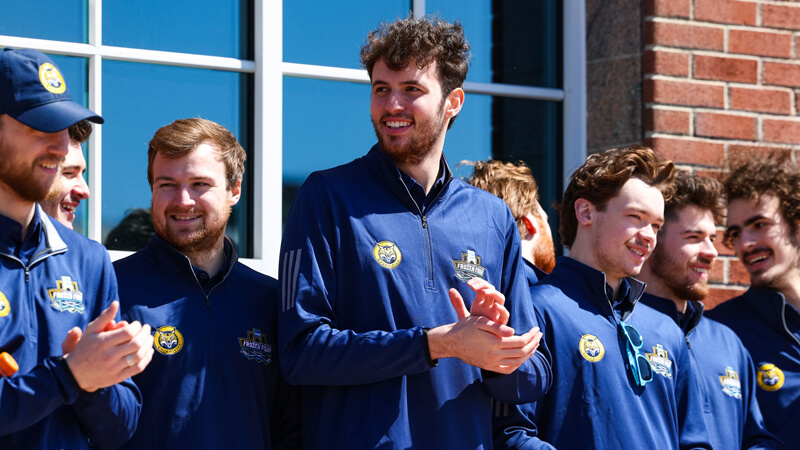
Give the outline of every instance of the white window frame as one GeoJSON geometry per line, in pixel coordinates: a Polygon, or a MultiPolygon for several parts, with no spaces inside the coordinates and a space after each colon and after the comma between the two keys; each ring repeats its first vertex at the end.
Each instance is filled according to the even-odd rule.
{"type": "MultiPolygon", "coordinates": [[[[88,88],[89,108],[102,116],[102,64],[104,60],[136,62],[254,74],[254,138],[250,156],[253,162],[253,173],[249,181],[253,183],[253,258],[242,258],[245,264],[273,277],[277,276],[282,223],[283,76],[365,83],[370,82],[365,70],[291,63],[283,62],[283,6],[281,1],[271,2],[267,7],[261,0],[255,0],[254,61],[232,58],[129,48],[102,45],[102,0],[89,0],[88,44],[0,35],[0,47],[32,48],[49,53],[88,58],[88,88]]],[[[572,170],[582,164],[586,157],[586,103],[585,0],[564,0],[563,7],[563,89],[556,89],[504,84],[466,82],[464,88],[467,93],[559,102],[563,102],[563,178],[565,187],[572,170]]],[[[91,187],[91,195],[88,200],[88,237],[100,243],[102,235],[102,126],[96,128],[90,139],[88,180],[91,187]]],[[[412,0],[415,16],[424,16],[425,0],[412,0]]],[[[133,252],[109,251],[113,260],[129,255],[133,252]]]]}

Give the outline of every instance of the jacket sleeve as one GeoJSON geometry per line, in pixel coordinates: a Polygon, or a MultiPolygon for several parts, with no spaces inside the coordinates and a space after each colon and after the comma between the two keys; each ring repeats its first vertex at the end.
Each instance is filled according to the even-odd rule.
{"type": "Polygon", "coordinates": [[[556,448],[538,437],[538,431],[533,419],[535,404],[513,405],[493,401],[492,419],[493,433],[493,443],[495,449],[535,450],[550,450],[556,448]]]}
{"type": "Polygon", "coordinates": [[[690,356],[685,343],[681,342],[676,348],[681,349],[676,354],[677,373],[674,375],[676,379],[676,387],[677,413],[679,429],[679,446],[681,450],[692,449],[711,449],[710,440],[704,424],[703,395],[698,384],[702,380],[697,380],[690,365],[690,356]]]}
{"type": "Polygon", "coordinates": [[[296,386],[292,386],[288,385],[281,379],[278,390],[275,405],[270,411],[271,417],[271,421],[270,430],[272,438],[272,449],[279,450],[298,450],[302,448],[301,442],[300,411],[300,388],[296,386]]]}
{"type": "MultiPolygon", "coordinates": [[[[509,324],[518,334],[522,334],[539,325],[530,295],[530,289],[525,272],[525,264],[521,256],[519,232],[510,210],[506,207],[505,245],[503,259],[503,271],[500,290],[506,297],[506,307],[509,311],[509,324]]],[[[511,374],[493,377],[485,377],[485,385],[491,396],[498,401],[515,404],[534,402],[546,394],[552,384],[551,357],[544,338],[542,338],[539,347],[532,357],[511,374]]]]}
{"type": "MultiPolygon", "coordinates": [[[[86,434],[99,449],[112,449],[117,448],[130,439],[136,429],[142,403],[141,393],[130,378],[121,383],[90,393],[81,391],[72,406],[86,434]]],[[[103,309],[107,307],[111,302],[119,298],[116,277],[107,252],[102,252],[104,258],[103,273],[98,290],[98,297],[103,303],[103,309]]],[[[119,312],[115,320],[120,321],[119,312]]]]}
{"type": "Polygon", "coordinates": [[[358,332],[338,327],[334,306],[336,301],[337,281],[333,255],[337,250],[337,227],[329,204],[309,184],[313,174],[298,192],[286,223],[280,255],[279,270],[280,283],[279,344],[281,355],[281,368],[288,384],[325,385],[353,385],[373,383],[405,375],[424,372],[430,368],[425,357],[422,327],[392,331],[374,331],[358,332]]]}
{"type": "Polygon", "coordinates": [[[747,351],[740,345],[742,352],[742,358],[747,362],[741,366],[747,367],[747,372],[740,374],[740,378],[742,391],[743,411],[745,415],[745,420],[742,439],[742,449],[783,449],[784,446],[779,439],[767,430],[763,418],[756,396],[756,389],[755,368],[752,359],[747,351]]]}

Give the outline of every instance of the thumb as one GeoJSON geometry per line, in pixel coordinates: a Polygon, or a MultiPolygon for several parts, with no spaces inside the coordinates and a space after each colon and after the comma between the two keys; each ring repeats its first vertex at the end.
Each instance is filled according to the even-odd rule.
{"type": "Polygon", "coordinates": [[[71,352],[74,348],[82,336],[82,330],[78,327],[74,327],[68,331],[67,335],[62,344],[62,353],[65,355],[71,352]]]}
{"type": "Polygon", "coordinates": [[[106,329],[114,319],[119,309],[119,301],[113,301],[101,314],[87,325],[85,333],[87,334],[91,333],[93,334],[98,333],[106,329]]]}
{"type": "Polygon", "coordinates": [[[449,295],[451,303],[457,314],[459,320],[468,317],[469,313],[466,308],[462,297],[456,289],[452,288],[449,291],[449,295]]]}

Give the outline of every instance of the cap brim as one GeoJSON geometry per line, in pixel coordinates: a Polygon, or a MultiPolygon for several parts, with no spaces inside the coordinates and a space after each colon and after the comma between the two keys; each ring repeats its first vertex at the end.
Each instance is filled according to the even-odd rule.
{"type": "Polygon", "coordinates": [[[18,121],[36,130],[47,133],[54,133],[65,129],[78,122],[85,120],[100,124],[104,122],[103,118],[90,110],[72,101],[66,100],[46,104],[35,107],[18,114],[10,113],[9,115],[18,121]]]}

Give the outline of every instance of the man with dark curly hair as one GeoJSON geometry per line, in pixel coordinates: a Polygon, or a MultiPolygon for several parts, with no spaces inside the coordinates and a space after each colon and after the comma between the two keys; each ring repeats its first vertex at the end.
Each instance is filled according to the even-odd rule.
{"type": "Polygon", "coordinates": [[[735,169],[724,183],[728,199],[728,212],[725,242],[732,248],[750,276],[751,288],[742,295],[723,303],[708,313],[711,317],[727,325],[737,333],[752,356],[756,368],[757,396],[767,428],[789,446],[800,441],[800,327],[800,242],[798,238],[800,219],[800,172],[793,162],[775,158],[753,158],[735,169]]]}
{"type": "Polygon", "coordinates": [[[675,183],[675,193],[665,206],[665,222],[658,234],[658,244],[644,266],[639,278],[647,284],[647,291],[640,301],[671,318],[684,332],[690,353],[692,366],[705,400],[709,407],[704,410],[708,433],[713,448],[726,449],[756,448],[765,449],[779,448],[778,442],[766,430],[756,397],[756,384],[752,360],[741,341],[731,329],[720,323],[703,316],[704,306],[702,300],[709,294],[708,277],[718,253],[715,246],[716,234],[715,223],[723,222],[725,204],[720,183],[713,179],[679,171],[675,183]]]}
{"type": "Polygon", "coordinates": [[[465,448],[492,448],[492,399],[513,403],[537,400],[550,385],[550,367],[545,351],[537,351],[541,334],[537,328],[520,255],[520,240],[513,216],[502,200],[454,178],[442,153],[447,130],[461,110],[465,96],[462,88],[469,60],[469,48],[460,25],[433,18],[409,18],[382,25],[370,34],[360,53],[371,80],[371,117],[379,143],[365,156],[342,166],[311,174],[298,193],[285,227],[280,264],[282,306],[279,321],[281,365],[288,383],[302,385],[303,443],[306,448],[465,448]]]}
{"type": "Polygon", "coordinates": [[[703,421],[702,406],[689,363],[690,357],[682,332],[651,307],[637,304],[644,291],[645,284],[635,278],[656,246],[659,227],[664,223],[664,202],[671,197],[675,170],[672,162],[662,162],[650,148],[632,146],[592,155],[573,174],[560,206],[560,229],[562,240],[570,249],[569,256],[559,258],[553,271],[530,291],[544,335],[543,340],[552,353],[553,378],[558,381],[544,398],[535,404],[518,406],[510,415],[507,433],[515,436],[508,440],[524,448],[536,447],[537,439],[561,449],[667,449],[710,448],[703,421]],[[526,433],[515,416],[520,414],[536,423],[526,433]]]}

